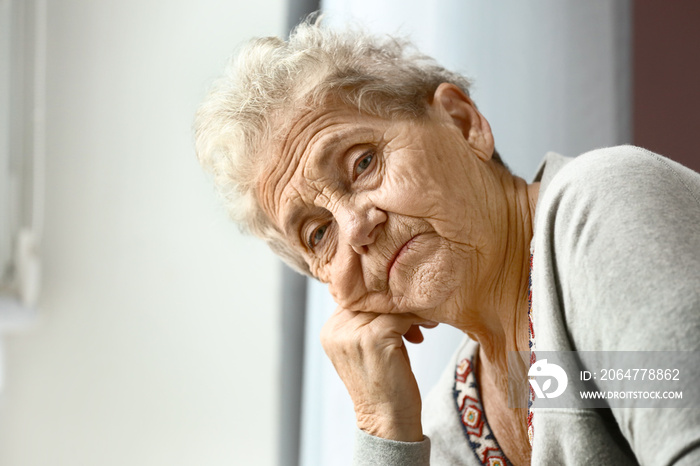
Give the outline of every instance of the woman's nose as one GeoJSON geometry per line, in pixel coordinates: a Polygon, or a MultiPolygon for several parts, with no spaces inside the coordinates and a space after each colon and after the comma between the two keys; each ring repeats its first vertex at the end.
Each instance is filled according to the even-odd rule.
{"type": "Polygon", "coordinates": [[[354,205],[341,208],[337,214],[337,219],[341,232],[341,238],[345,237],[347,241],[356,253],[363,254],[368,251],[368,246],[375,241],[380,227],[387,219],[386,213],[374,206],[363,207],[354,205]]]}

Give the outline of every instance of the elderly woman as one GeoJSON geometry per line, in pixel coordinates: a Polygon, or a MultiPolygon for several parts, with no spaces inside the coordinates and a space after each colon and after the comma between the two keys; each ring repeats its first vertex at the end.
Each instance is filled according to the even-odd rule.
{"type": "Polygon", "coordinates": [[[322,331],[322,343],[353,400],[358,426],[355,461],[364,464],[700,464],[700,410],[624,409],[531,410],[508,406],[508,352],[550,350],[699,350],[700,341],[700,175],[658,155],[633,147],[604,148],[572,159],[548,153],[533,184],[511,174],[498,156],[489,124],[469,96],[469,82],[393,38],[381,39],[355,32],[338,32],[304,23],[285,41],[275,38],[255,39],[242,51],[199,110],[195,126],[198,158],[213,174],[237,221],[247,230],[260,237],[291,266],[328,284],[338,307],[322,331]],[[423,406],[403,341],[421,342],[421,326],[452,325],[468,335],[442,379],[423,406]]]}

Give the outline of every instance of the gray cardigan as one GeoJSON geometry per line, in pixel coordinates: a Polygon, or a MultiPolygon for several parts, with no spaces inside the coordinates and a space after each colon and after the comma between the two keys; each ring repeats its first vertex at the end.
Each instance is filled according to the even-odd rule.
{"type": "MultiPolygon", "coordinates": [[[[572,159],[548,153],[535,179],[542,182],[534,221],[532,286],[536,351],[651,351],[700,351],[700,175],[666,158],[630,145],[593,151],[572,159]]],[[[535,410],[532,465],[585,465],[700,465],[700,409],[651,409],[615,408],[611,409],[565,409],[535,410]]],[[[466,441],[453,396],[455,363],[476,351],[477,343],[466,340],[453,357],[440,380],[424,402],[423,421],[427,437],[422,442],[408,443],[377,438],[357,430],[354,465],[482,465],[466,441]]]]}

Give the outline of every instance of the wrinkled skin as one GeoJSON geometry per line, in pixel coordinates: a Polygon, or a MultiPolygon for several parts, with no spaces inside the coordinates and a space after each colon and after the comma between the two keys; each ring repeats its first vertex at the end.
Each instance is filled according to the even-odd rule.
{"type": "Polygon", "coordinates": [[[353,399],[359,427],[375,436],[415,442],[422,439],[420,396],[402,338],[415,342],[423,341],[419,326],[435,326],[437,322],[451,324],[480,340],[484,348],[514,348],[512,329],[506,329],[495,308],[522,308],[523,258],[527,252],[512,246],[514,230],[524,246],[530,239],[516,225],[521,219],[508,192],[527,192],[524,182],[509,191],[503,187],[503,180],[513,178],[490,158],[495,148],[489,125],[466,95],[452,84],[440,85],[423,120],[390,120],[363,115],[343,107],[329,107],[306,112],[292,119],[284,138],[271,144],[270,159],[258,182],[258,197],[265,212],[284,233],[290,245],[302,254],[314,276],[327,283],[339,307],[322,330],[321,342],[353,399]]]}
{"type": "Polygon", "coordinates": [[[480,152],[473,150],[442,106],[435,105],[426,121],[394,121],[368,117],[344,108],[320,110],[303,115],[292,128],[273,171],[261,181],[261,203],[277,224],[285,230],[289,241],[306,259],[314,276],[330,284],[330,290],[338,304],[348,309],[381,313],[413,313],[431,321],[436,312],[443,318],[455,310],[449,308],[466,288],[476,288],[477,268],[496,270],[500,264],[488,264],[482,259],[493,256],[482,250],[497,248],[498,226],[490,222],[491,209],[484,201],[484,194],[490,190],[485,177],[491,166],[486,162],[493,150],[492,142],[478,140],[480,152]],[[308,244],[315,233],[320,238],[313,248],[308,244]],[[405,244],[405,249],[393,264],[393,259],[405,244]],[[321,237],[319,227],[326,229],[321,237]]]}

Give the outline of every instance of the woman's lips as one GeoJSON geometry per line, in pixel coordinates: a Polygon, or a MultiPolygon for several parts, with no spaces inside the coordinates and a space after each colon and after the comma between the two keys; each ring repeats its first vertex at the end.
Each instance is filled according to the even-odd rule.
{"type": "Polygon", "coordinates": [[[420,235],[416,235],[407,241],[394,255],[391,261],[389,262],[387,271],[388,277],[390,277],[393,267],[396,262],[400,256],[408,250],[408,246],[420,235]]]}

